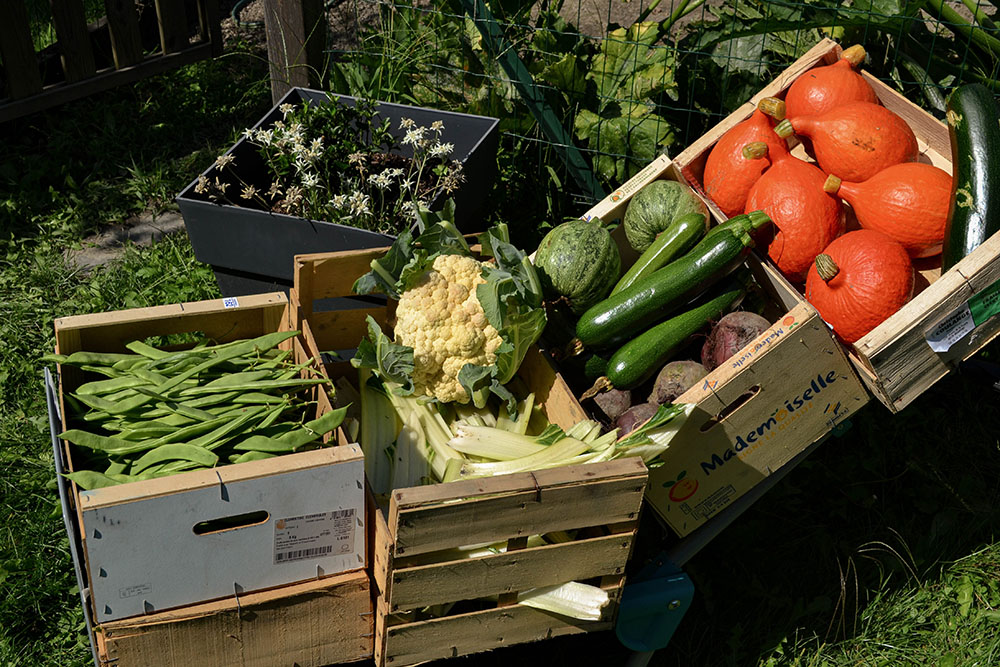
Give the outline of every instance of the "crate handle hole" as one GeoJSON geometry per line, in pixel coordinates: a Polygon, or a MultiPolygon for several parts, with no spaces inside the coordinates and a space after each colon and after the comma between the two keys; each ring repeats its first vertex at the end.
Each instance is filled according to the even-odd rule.
{"type": "Polygon", "coordinates": [[[252,512],[213,519],[197,523],[193,527],[194,534],[199,535],[215,534],[247,527],[262,524],[268,521],[270,517],[269,512],[262,510],[252,512]]]}
{"type": "Polygon", "coordinates": [[[706,432],[732,414],[759,393],[761,388],[760,385],[754,385],[746,392],[738,397],[731,403],[719,412],[717,416],[710,419],[703,424],[700,429],[701,432],[706,432]]]}

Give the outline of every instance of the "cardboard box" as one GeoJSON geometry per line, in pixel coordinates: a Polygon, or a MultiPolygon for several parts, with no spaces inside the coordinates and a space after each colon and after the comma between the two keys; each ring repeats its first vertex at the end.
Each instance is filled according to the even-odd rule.
{"type": "MultiPolygon", "coordinates": [[[[825,324],[816,312],[771,264],[752,252],[745,263],[770,301],[764,315],[773,326],[675,401],[698,406],[660,459],[664,465],[651,469],[646,498],[652,507],[680,537],[690,534],[815,442],[823,438],[866,403],[869,397],[825,324]]],[[[662,155],[581,217],[599,217],[608,224],[621,219],[631,197],[649,182],[659,179],[684,180],[674,163],[662,155]]],[[[619,245],[625,267],[636,259],[619,224],[612,235],[619,245]]]]}
{"type": "MultiPolygon", "coordinates": [[[[393,490],[387,515],[375,512],[373,570],[376,599],[376,665],[407,665],[561,635],[613,628],[648,472],[641,460],[632,459],[393,490]],[[577,621],[515,604],[516,593],[533,587],[561,584],[571,581],[588,581],[604,587],[612,601],[597,622],[577,621]],[[448,551],[454,547],[506,542],[506,552],[456,560],[448,551]],[[576,531],[570,542],[527,547],[527,537],[554,531],[576,531]],[[446,613],[426,612],[425,607],[455,603],[446,613]]],[[[353,283],[385,249],[297,256],[292,302],[299,305],[301,328],[314,351],[353,350],[365,334],[365,315],[370,315],[389,332],[395,301],[348,297],[353,283]],[[339,310],[319,310],[316,303],[335,298],[339,310]]],[[[519,374],[550,420],[566,429],[587,417],[567,385],[537,349],[531,350],[520,367],[519,374]]],[[[356,382],[354,370],[342,362],[334,366],[356,382]]]]}
{"type": "MultiPolygon", "coordinates": [[[[940,256],[915,261],[918,270],[917,293],[911,301],[867,335],[844,349],[849,359],[871,393],[892,412],[899,412],[963,360],[968,358],[1000,334],[1000,318],[995,317],[997,282],[1000,278],[1000,235],[995,235],[943,275],[940,270],[940,256]],[[978,313],[974,318],[970,308],[978,313]]],[[[793,81],[811,68],[832,63],[839,58],[841,46],[825,38],[750,100],[675,158],[674,162],[687,181],[700,191],[705,160],[712,146],[728,129],[750,116],[760,99],[772,96],[782,97],[793,81]]],[[[951,172],[951,151],[947,126],[862,69],[862,73],[872,86],[883,105],[905,119],[917,137],[921,160],[951,172]]],[[[800,157],[808,157],[799,145],[793,152],[800,157]]],[[[713,212],[722,219],[722,214],[712,205],[713,212]]]]}
{"type": "MultiPolygon", "coordinates": [[[[365,568],[366,525],[363,482],[363,457],[359,447],[338,433],[339,445],[251,462],[228,465],[86,491],[73,484],[66,488],[67,512],[80,537],[81,577],[86,580],[91,618],[97,624],[248,593],[365,568]]],[[[126,342],[151,336],[197,331],[222,342],[288,329],[291,322],[286,296],[280,293],[62,318],[55,320],[57,352],[124,352],[126,342]]],[[[78,368],[60,367],[60,431],[72,425],[64,407],[66,395],[86,379],[78,368]]],[[[53,440],[58,452],[57,473],[75,470],[74,452],[69,443],[53,440]]],[[[332,408],[326,391],[313,388],[317,417],[332,408]]],[[[308,359],[300,336],[287,341],[299,363],[308,359]]]]}

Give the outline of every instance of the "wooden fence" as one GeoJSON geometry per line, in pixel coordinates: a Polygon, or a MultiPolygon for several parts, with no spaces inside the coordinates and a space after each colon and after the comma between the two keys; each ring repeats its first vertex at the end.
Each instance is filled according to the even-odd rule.
{"type": "Polygon", "coordinates": [[[222,42],[218,0],[105,0],[106,17],[88,24],[82,0],[50,0],[57,43],[39,52],[35,51],[26,4],[28,0],[0,0],[0,58],[4,64],[0,76],[0,123],[186,64],[222,54],[222,42]]]}

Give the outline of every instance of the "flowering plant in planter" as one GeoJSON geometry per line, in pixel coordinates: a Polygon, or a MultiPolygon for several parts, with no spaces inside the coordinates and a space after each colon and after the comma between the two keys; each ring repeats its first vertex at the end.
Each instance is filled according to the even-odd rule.
{"type": "Polygon", "coordinates": [[[437,119],[425,127],[404,116],[395,131],[388,119],[379,120],[375,101],[357,100],[352,107],[330,97],[325,103],[283,103],[279,108],[283,117],[270,126],[245,129],[243,138],[253,146],[266,168],[268,183],[245,181],[231,152],[217,157],[213,169],[199,177],[194,191],[215,202],[338,223],[376,232],[395,235],[412,226],[414,212],[428,209],[439,196],[453,193],[464,180],[463,163],[450,159],[455,145],[442,141],[444,122],[437,119]],[[409,150],[409,156],[400,154],[399,149],[409,150]]]}

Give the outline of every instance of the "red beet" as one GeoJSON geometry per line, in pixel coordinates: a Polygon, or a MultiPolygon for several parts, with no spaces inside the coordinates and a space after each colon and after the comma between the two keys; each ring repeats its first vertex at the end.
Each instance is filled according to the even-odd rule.
{"type": "Polygon", "coordinates": [[[695,361],[680,360],[670,362],[661,369],[656,378],[653,389],[649,398],[650,403],[660,404],[671,403],[693,386],[707,374],[707,368],[695,361]]]}
{"type": "Polygon", "coordinates": [[[703,366],[710,371],[722,365],[728,359],[733,356],[770,327],[770,323],[763,317],[755,313],[750,312],[736,311],[726,315],[713,327],[709,336],[703,346],[701,356],[703,366]]]}

